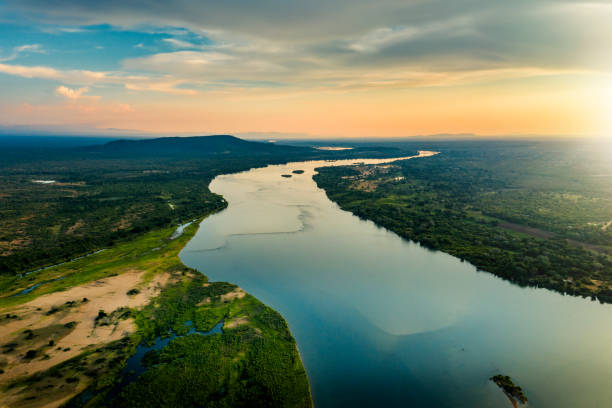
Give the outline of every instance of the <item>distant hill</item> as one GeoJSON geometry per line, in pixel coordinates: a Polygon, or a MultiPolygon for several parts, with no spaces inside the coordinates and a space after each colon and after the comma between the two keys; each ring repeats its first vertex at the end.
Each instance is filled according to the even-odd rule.
{"type": "Polygon", "coordinates": [[[352,148],[348,150],[321,150],[315,147],[322,144],[313,142],[310,146],[303,142],[298,145],[245,140],[229,135],[212,135],[210,136],[176,137],[165,137],[145,139],[124,139],[105,141],[89,138],[81,138],[77,140],[67,137],[57,137],[58,141],[43,139],[39,144],[34,136],[25,140],[9,140],[4,143],[0,137],[0,169],[24,162],[39,162],[47,160],[126,159],[238,159],[242,161],[247,158],[255,160],[264,159],[267,163],[291,161],[397,157],[414,155],[421,146],[401,146],[377,145],[373,142],[366,145],[347,143],[342,145],[352,148]],[[81,145],[75,145],[78,141],[81,145]]]}
{"type": "Polygon", "coordinates": [[[278,155],[289,156],[313,153],[316,151],[309,147],[287,146],[264,142],[247,141],[230,135],[214,135],[210,136],[182,137],[165,137],[152,139],[134,140],[115,140],[102,145],[87,146],[79,149],[87,152],[113,155],[164,156],[183,156],[198,157],[207,156],[226,157],[264,155],[278,155]]]}

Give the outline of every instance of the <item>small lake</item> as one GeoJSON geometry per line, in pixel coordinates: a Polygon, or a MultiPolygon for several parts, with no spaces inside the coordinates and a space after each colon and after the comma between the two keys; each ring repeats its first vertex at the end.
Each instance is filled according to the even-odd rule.
{"type": "Polygon", "coordinates": [[[612,306],[533,288],[520,288],[444,253],[428,250],[339,209],[312,180],[315,167],[346,163],[350,161],[292,163],[216,177],[209,188],[229,201],[228,209],[207,218],[180,255],[184,263],[205,273],[211,280],[234,282],[282,314],[288,321],[308,373],[316,407],[368,406],[373,407],[511,407],[507,398],[488,378],[499,373],[511,376],[525,391],[531,407],[571,408],[612,407],[612,306]],[[302,169],[304,174],[280,177],[302,169]]]}

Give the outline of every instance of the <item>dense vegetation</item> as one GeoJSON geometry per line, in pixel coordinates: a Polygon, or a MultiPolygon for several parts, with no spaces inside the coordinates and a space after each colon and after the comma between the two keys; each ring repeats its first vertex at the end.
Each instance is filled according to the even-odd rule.
{"type": "MultiPolygon", "coordinates": [[[[206,279],[201,275],[192,275],[175,286],[166,289],[156,301],[138,314],[137,321],[143,341],[152,340],[157,335],[167,335],[170,330],[175,333],[185,332],[187,321],[192,321],[198,331],[207,331],[224,318],[226,327],[222,333],[205,336],[196,333],[174,339],[166,348],[148,353],[145,359],[147,370],[137,381],[128,385],[111,399],[113,406],[128,407],[154,406],[163,407],[192,407],[205,405],[215,407],[260,406],[283,407],[311,407],[308,381],[293,339],[284,320],[279,314],[250,296],[223,300],[224,295],[236,290],[236,286],[217,282],[204,286],[206,279]],[[232,320],[243,324],[233,326],[232,320]]],[[[106,406],[110,402],[99,397],[100,404],[93,403],[87,406],[106,406]]]]}
{"type": "MultiPolygon", "coordinates": [[[[148,281],[161,274],[170,274],[170,279],[159,295],[143,308],[108,310],[101,310],[95,318],[97,325],[113,325],[120,319],[133,318],[138,329],[135,333],[109,344],[93,345],[75,357],[44,371],[20,378],[0,388],[0,394],[7,393],[18,396],[14,406],[40,406],[72,396],[67,407],[96,407],[109,406],[132,407],[259,406],[282,407],[308,407],[312,405],[307,377],[286,322],[279,314],[232,284],[221,282],[208,282],[204,274],[182,265],[177,254],[195,232],[198,225],[192,224],[179,238],[171,239],[174,228],[166,228],[150,232],[98,254],[33,274],[5,285],[2,292],[12,294],[32,283],[47,282],[26,295],[14,297],[7,295],[0,297],[3,320],[0,325],[23,317],[3,312],[37,297],[108,277],[141,270],[148,281]],[[180,335],[165,347],[145,355],[146,371],[134,380],[126,383],[126,362],[134,353],[138,344],[144,344],[171,334],[180,335]],[[223,332],[206,336],[198,333],[188,334],[188,321],[200,332],[208,331],[222,320],[223,332]],[[63,276],[63,280],[53,281],[55,276],[63,276]]],[[[45,333],[27,330],[12,347],[25,350],[45,333]]],[[[51,342],[33,350],[32,359],[45,359],[48,353],[55,353],[55,344],[51,342]]],[[[87,299],[80,299],[63,306],[54,313],[68,313],[87,299]]],[[[74,322],[61,330],[70,331],[81,322],[74,322]]],[[[131,288],[127,294],[139,294],[138,288],[131,288]]],[[[14,352],[4,347],[3,352],[14,352]]]]}
{"type": "Polygon", "coordinates": [[[494,382],[497,386],[501,388],[508,397],[513,401],[517,401],[522,404],[526,404],[528,400],[520,386],[517,386],[509,376],[499,375],[494,376],[489,379],[494,382]]]}
{"type": "Polygon", "coordinates": [[[139,235],[143,233],[220,210],[226,205],[223,199],[208,190],[208,184],[216,175],[246,170],[254,167],[300,159],[388,155],[396,154],[396,150],[364,148],[346,152],[319,151],[311,148],[283,146],[267,143],[248,142],[229,136],[187,138],[165,138],[136,141],[116,141],[91,147],[52,148],[20,147],[8,146],[0,151],[0,275],[19,273],[64,261],[139,235]],[[46,184],[39,181],[55,181],[46,184]]]}
{"type": "MultiPolygon", "coordinates": [[[[18,168],[4,169],[2,173],[3,185],[0,203],[0,272],[4,274],[31,270],[36,267],[52,264],[96,250],[141,233],[219,210],[225,205],[223,199],[209,192],[207,185],[214,173],[204,162],[198,166],[187,164],[175,165],[169,162],[120,162],[112,160],[74,160],[69,163],[62,161],[57,162],[29,163],[26,170],[24,164],[18,168]],[[56,180],[55,184],[39,184],[32,181],[37,179],[56,180]]],[[[241,169],[237,163],[227,163],[227,170],[241,169]]]]}
{"type": "Polygon", "coordinates": [[[577,145],[560,146],[550,143],[466,143],[457,142],[427,146],[442,153],[434,157],[398,162],[391,166],[322,167],[314,179],[341,207],[363,218],[370,219],[408,239],[413,240],[429,248],[442,250],[472,263],[482,269],[519,284],[544,287],[570,294],[595,297],[603,302],[612,302],[612,228],[607,227],[612,218],[612,192],[608,181],[612,171],[605,157],[599,158],[596,150],[583,150],[577,145]]]}

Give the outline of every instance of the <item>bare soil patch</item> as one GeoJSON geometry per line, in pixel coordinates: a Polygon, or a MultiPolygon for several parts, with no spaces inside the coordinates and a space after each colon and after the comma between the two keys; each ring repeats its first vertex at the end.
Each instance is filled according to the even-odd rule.
{"type": "Polygon", "coordinates": [[[236,289],[220,296],[222,302],[229,302],[235,299],[239,299],[243,298],[246,294],[241,288],[236,288],[236,289]]]}
{"type": "Polygon", "coordinates": [[[238,327],[238,326],[247,324],[250,320],[246,317],[239,317],[226,322],[225,323],[223,327],[225,329],[230,329],[238,327]]]}
{"type": "Polygon", "coordinates": [[[92,347],[117,340],[135,331],[135,325],[131,318],[108,320],[104,325],[96,324],[101,311],[109,315],[120,308],[138,308],[148,303],[149,299],[157,295],[168,280],[169,274],[158,275],[146,284],[142,283],[144,271],[132,271],[120,275],[99,280],[63,291],[41,296],[25,304],[0,311],[1,315],[10,314],[18,317],[0,323],[0,338],[5,349],[11,351],[3,355],[3,367],[4,373],[0,375],[0,386],[21,376],[30,375],[49,368],[65,361],[92,347]],[[127,291],[141,284],[140,293],[128,296],[127,291]]]}

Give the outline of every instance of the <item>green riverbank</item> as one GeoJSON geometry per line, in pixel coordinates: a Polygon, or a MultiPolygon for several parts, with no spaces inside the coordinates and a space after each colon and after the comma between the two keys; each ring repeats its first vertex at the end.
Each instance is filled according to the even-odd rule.
{"type": "Polygon", "coordinates": [[[226,282],[211,282],[201,273],[182,264],[178,253],[197,231],[198,225],[194,222],[177,239],[170,239],[175,228],[157,230],[94,255],[29,275],[27,282],[14,282],[0,301],[0,329],[4,342],[1,381],[3,403],[8,407],[65,406],[99,407],[104,406],[126,407],[147,406],[153,407],[190,406],[228,407],[253,405],[262,406],[311,407],[312,403],[307,376],[287,324],[282,316],[236,286],[226,282]],[[143,360],[146,370],[133,382],[123,383],[125,361],[136,351],[137,345],[174,334],[185,335],[190,322],[198,332],[206,332],[222,320],[222,333],[203,336],[196,333],[175,338],[164,348],[147,354],[143,360]],[[57,361],[70,345],[66,343],[79,340],[78,331],[85,328],[92,344],[81,348],[76,355],[50,367],[45,367],[45,361],[57,361]],[[87,296],[105,285],[110,289],[100,295],[114,300],[107,307],[82,317],[96,300],[87,296]],[[32,365],[27,375],[11,376],[14,366],[32,365]],[[27,294],[16,296],[25,287],[45,282],[27,294]],[[126,305],[120,304],[123,297],[128,299],[126,305]],[[71,293],[75,299],[64,301],[71,293]],[[124,331],[126,336],[118,336],[118,331],[124,331]],[[47,309],[36,305],[52,305],[47,309]],[[113,283],[126,285],[113,287],[113,283]]]}

